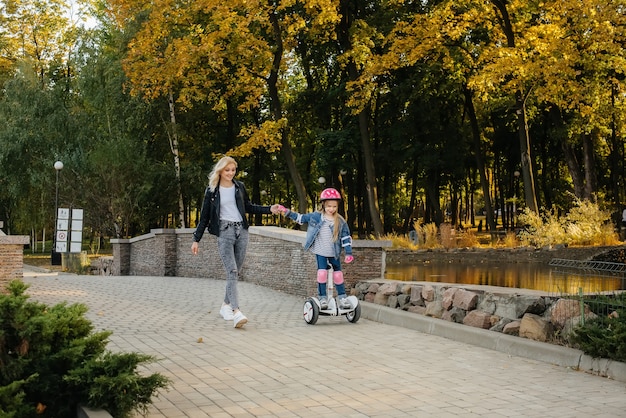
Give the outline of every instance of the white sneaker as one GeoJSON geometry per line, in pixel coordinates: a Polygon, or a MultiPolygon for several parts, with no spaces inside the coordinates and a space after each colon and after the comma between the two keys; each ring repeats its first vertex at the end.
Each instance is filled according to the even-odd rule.
{"type": "Polygon", "coordinates": [[[339,299],[339,305],[340,309],[352,309],[352,306],[348,298],[346,297],[339,299]]]}
{"type": "Polygon", "coordinates": [[[235,328],[240,328],[244,326],[248,321],[248,320],[245,316],[241,311],[238,311],[238,312],[234,314],[234,318],[233,319],[235,328]]]}
{"type": "Polygon", "coordinates": [[[234,314],[232,309],[230,305],[224,304],[223,304],[220,310],[220,315],[226,320],[233,320],[234,318],[234,314]]]}

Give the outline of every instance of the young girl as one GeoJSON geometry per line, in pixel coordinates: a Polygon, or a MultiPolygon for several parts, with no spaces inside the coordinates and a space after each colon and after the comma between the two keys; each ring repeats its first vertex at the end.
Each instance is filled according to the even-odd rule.
{"type": "Polygon", "coordinates": [[[257,205],[250,202],[244,184],[234,179],[237,169],[237,163],[232,157],[224,156],[215,165],[209,176],[209,185],[206,190],[199,220],[196,230],[193,234],[192,253],[197,256],[199,248],[198,244],[207,228],[210,234],[217,236],[217,245],[219,254],[227,276],[224,302],[220,310],[221,316],[226,320],[233,320],[234,328],[240,328],[249,321],[239,309],[237,286],[238,277],[244,262],[249,237],[248,232],[249,225],[245,213],[277,214],[279,205],[267,206],[257,205]]]}
{"type": "Polygon", "coordinates": [[[345,220],[338,212],[338,205],[342,195],[334,188],[327,188],[320,193],[321,210],[307,214],[299,214],[281,206],[279,209],[288,217],[300,224],[308,224],[306,239],[304,246],[305,250],[309,250],[316,255],[317,263],[317,278],[319,299],[322,309],[326,309],[329,305],[326,293],[327,269],[329,263],[333,269],[333,279],[339,299],[339,308],[344,309],[352,309],[346,294],[343,275],[341,268],[340,257],[342,249],[346,251],[345,262],[350,264],[353,260],[352,251],[352,240],[348,225],[345,220]]]}

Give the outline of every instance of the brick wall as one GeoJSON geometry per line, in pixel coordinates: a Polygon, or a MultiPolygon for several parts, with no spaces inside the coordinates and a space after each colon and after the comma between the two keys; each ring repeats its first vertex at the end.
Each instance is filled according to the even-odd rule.
{"type": "Polygon", "coordinates": [[[5,292],[6,285],[11,281],[23,277],[23,253],[24,245],[29,243],[29,236],[24,236],[0,235],[0,291],[5,292]]]}
{"type": "MultiPolygon", "coordinates": [[[[112,270],[114,275],[170,276],[191,277],[206,277],[214,279],[223,279],[225,274],[217,249],[216,236],[205,233],[199,245],[199,254],[195,256],[191,254],[192,236],[194,229],[156,229],[145,235],[131,239],[112,239],[114,261],[112,270]]],[[[305,252],[302,247],[306,232],[270,226],[266,227],[250,227],[250,238],[245,263],[241,275],[242,280],[299,296],[314,294],[316,287],[316,264],[314,256],[309,252],[305,252]]],[[[356,260],[351,264],[342,263],[347,289],[351,289],[359,281],[384,278],[386,255],[384,249],[392,245],[388,241],[353,240],[353,254],[356,260]]]]}

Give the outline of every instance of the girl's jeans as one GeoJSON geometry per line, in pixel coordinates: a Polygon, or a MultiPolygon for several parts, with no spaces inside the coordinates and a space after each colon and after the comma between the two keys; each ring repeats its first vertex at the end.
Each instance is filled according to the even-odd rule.
{"type": "MultiPolygon", "coordinates": [[[[341,266],[339,258],[321,256],[316,254],[316,259],[318,270],[328,270],[329,266],[332,266],[334,272],[338,272],[341,271],[341,266]]],[[[339,284],[335,283],[335,288],[339,297],[342,298],[346,296],[345,285],[343,282],[339,284]]],[[[321,297],[327,297],[326,287],[326,283],[318,283],[318,295],[321,297]]],[[[333,294],[328,296],[333,297],[333,294]]]]}
{"type": "Polygon", "coordinates": [[[241,222],[220,221],[220,233],[217,240],[218,251],[220,255],[226,275],[226,287],[224,303],[229,304],[233,310],[239,309],[237,285],[238,277],[244,262],[247,247],[249,239],[249,232],[243,226],[241,222]]]}

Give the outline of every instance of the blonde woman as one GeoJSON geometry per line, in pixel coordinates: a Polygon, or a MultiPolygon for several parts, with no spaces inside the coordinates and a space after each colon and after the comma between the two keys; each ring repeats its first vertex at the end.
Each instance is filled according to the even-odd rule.
{"type": "Polygon", "coordinates": [[[226,274],[226,286],[224,299],[220,312],[221,316],[226,320],[232,320],[235,328],[241,328],[249,321],[240,310],[238,296],[237,283],[244,261],[249,238],[248,231],[249,225],[246,218],[246,213],[259,214],[279,213],[279,205],[265,206],[251,203],[243,183],[234,179],[237,171],[237,163],[232,157],[224,156],[216,163],[209,176],[209,184],[206,190],[198,224],[193,236],[192,253],[197,256],[199,249],[199,243],[206,228],[210,234],[217,236],[218,251],[226,274]]]}

